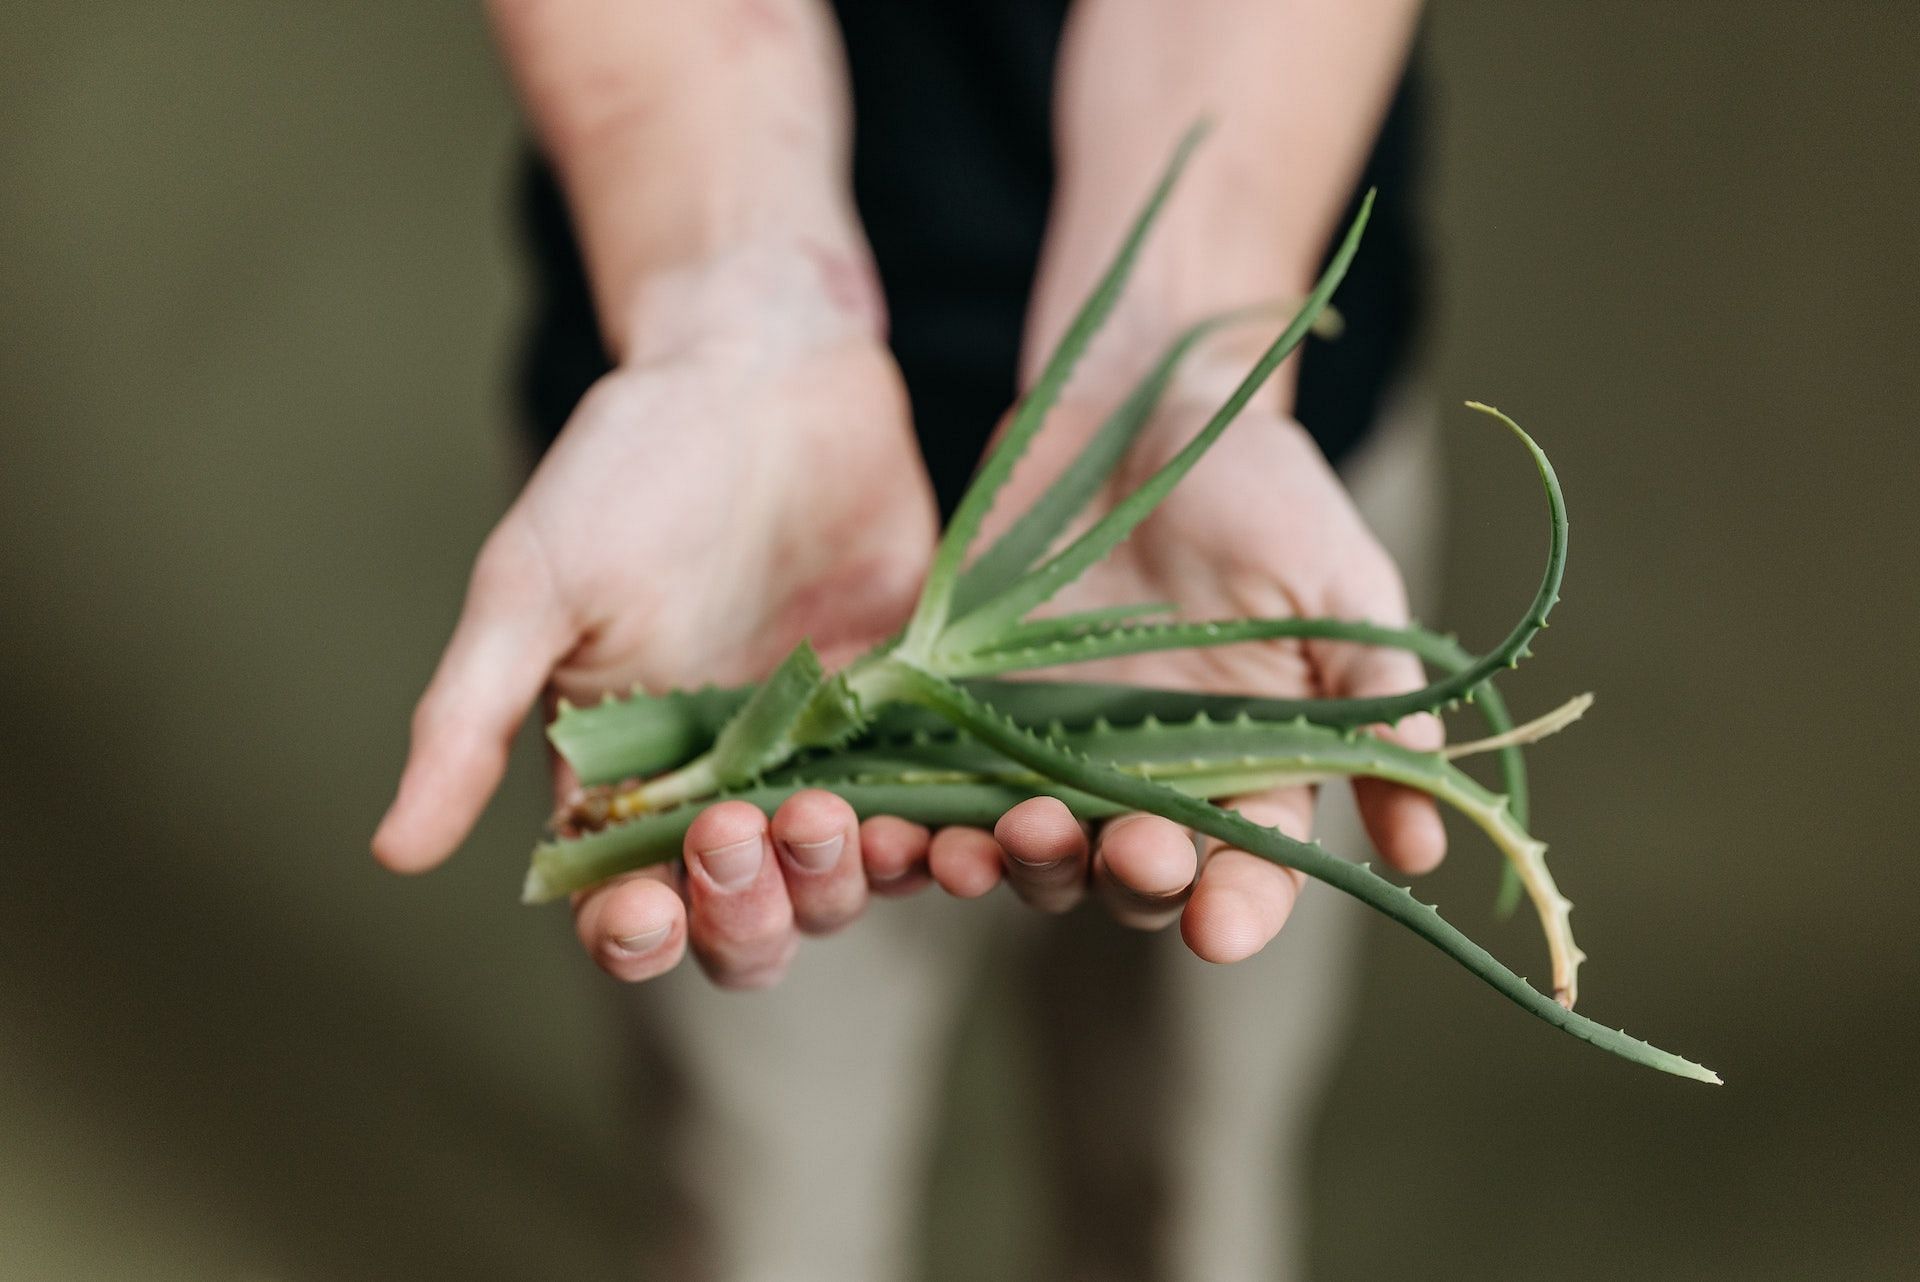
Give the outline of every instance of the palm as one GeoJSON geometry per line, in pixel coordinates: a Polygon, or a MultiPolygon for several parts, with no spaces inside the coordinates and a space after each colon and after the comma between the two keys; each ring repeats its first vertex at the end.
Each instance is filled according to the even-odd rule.
{"type": "MultiPolygon", "coordinates": [[[[1398,581],[1314,443],[1298,425],[1271,410],[1251,407],[1133,535],[1058,597],[1052,609],[1063,612],[1134,603],[1169,603],[1189,619],[1259,616],[1317,616],[1388,612],[1398,609],[1398,581]]],[[[1296,641],[1153,653],[1087,666],[1084,675],[1139,684],[1254,692],[1282,696],[1317,696],[1332,693],[1319,657],[1296,641]]],[[[1152,423],[1100,502],[1108,506],[1143,480],[1199,429],[1204,411],[1174,408],[1152,423]]],[[[1048,430],[1073,440],[1091,431],[1096,416],[1084,407],[1066,406],[1048,430]]]]}
{"type": "Polygon", "coordinates": [[[930,490],[916,456],[897,374],[885,347],[870,338],[710,346],[610,374],[593,389],[481,551],[458,627],[414,716],[413,748],[398,796],[375,839],[376,853],[397,869],[429,868],[457,846],[500,779],[512,733],[541,689],[580,702],[639,684],[649,689],[757,679],[804,635],[834,654],[850,654],[895,627],[908,611],[929,554],[934,526],[930,490]]]}
{"type": "Polygon", "coordinates": [[[563,609],[578,623],[579,642],[553,670],[555,693],[578,700],[638,683],[650,688],[757,679],[804,635],[832,656],[861,649],[899,624],[909,611],[932,542],[933,516],[895,379],[883,353],[861,346],[753,383],[693,365],[614,374],[595,387],[529,486],[520,506],[528,534],[539,550],[563,609]],[[604,491],[610,474],[630,479],[625,502],[583,501],[581,496],[604,491]]]}

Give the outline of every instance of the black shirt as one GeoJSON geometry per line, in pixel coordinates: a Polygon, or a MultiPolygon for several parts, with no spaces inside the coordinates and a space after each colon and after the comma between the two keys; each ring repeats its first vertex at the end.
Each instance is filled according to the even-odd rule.
{"type": "MultiPolygon", "coordinates": [[[[992,428],[1014,399],[1019,339],[1048,206],[1052,176],[1050,123],[1053,71],[1068,0],[976,0],[956,5],[911,5],[892,0],[836,0],[847,51],[855,111],[854,185],[856,200],[886,294],[892,346],[909,390],[918,434],[943,510],[950,510],[972,472],[992,428]]],[[[1347,324],[1337,341],[1310,340],[1303,360],[1295,412],[1331,460],[1339,461],[1366,432],[1411,345],[1418,311],[1419,248],[1414,229],[1417,88],[1411,71],[1397,93],[1340,230],[1369,186],[1380,192],[1368,233],[1336,300],[1347,324]]],[[[523,380],[530,425],[543,444],[553,439],[586,389],[611,366],[597,329],[584,270],[559,193],[546,167],[535,160],[527,184],[526,219],[536,270],[536,301],[523,380]]]]}

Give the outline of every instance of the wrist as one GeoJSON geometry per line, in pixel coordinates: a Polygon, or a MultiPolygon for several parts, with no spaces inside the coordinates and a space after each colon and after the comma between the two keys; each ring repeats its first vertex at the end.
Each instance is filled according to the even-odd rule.
{"type": "Polygon", "coordinates": [[[759,363],[788,359],[803,353],[846,344],[886,344],[886,316],[883,296],[870,253],[857,237],[814,235],[785,230],[775,235],[751,237],[713,247],[700,256],[649,268],[633,281],[624,300],[612,307],[610,331],[622,335],[614,346],[621,364],[649,365],[698,353],[724,351],[759,363]]]}
{"type": "MultiPolygon", "coordinates": [[[[1065,399],[1080,403],[1100,418],[1132,394],[1178,344],[1184,348],[1156,398],[1156,418],[1188,422],[1210,416],[1233,395],[1292,317],[1296,303],[1282,299],[1279,305],[1217,312],[1201,320],[1226,317],[1226,322],[1193,340],[1191,323],[1180,323],[1168,314],[1137,307],[1127,319],[1127,327],[1097,339],[1068,386],[1065,399]]],[[[1292,415],[1300,357],[1297,352],[1283,362],[1255,389],[1247,408],[1287,416],[1292,415]]]]}
{"type": "MultiPolygon", "coordinates": [[[[1208,334],[1183,360],[1168,394],[1179,397],[1188,388],[1222,400],[1257,359],[1313,287],[1320,250],[1318,234],[1286,231],[1279,216],[1256,218],[1208,190],[1190,192],[1178,188],[1151,234],[1116,306],[1083,360],[1084,385],[1130,387],[1180,336],[1196,324],[1236,312],[1249,312],[1247,318],[1208,334]]],[[[1067,187],[1057,198],[1028,321],[1024,351],[1025,374],[1031,379],[1063,333],[1104,266],[1094,258],[1109,252],[1126,230],[1101,212],[1101,203],[1067,187]]],[[[1290,404],[1291,370],[1291,362],[1263,388],[1263,398],[1279,394],[1290,404]]]]}
{"type": "Polygon", "coordinates": [[[810,0],[764,0],[742,15],[731,6],[637,3],[632,0],[571,0],[566,4],[492,0],[494,23],[533,123],[565,191],[606,343],[617,361],[629,357],[629,327],[657,282],[714,276],[728,281],[756,274],[735,264],[770,260],[769,244],[802,253],[808,244],[862,263],[866,257],[850,190],[851,113],[840,43],[829,9],[810,0]]]}

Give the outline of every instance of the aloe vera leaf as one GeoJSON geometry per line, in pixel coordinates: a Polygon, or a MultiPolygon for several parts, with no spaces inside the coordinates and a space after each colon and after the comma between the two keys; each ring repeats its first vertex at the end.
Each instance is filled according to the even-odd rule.
{"type": "MultiPolygon", "coordinates": [[[[960,684],[987,704],[1006,710],[1020,724],[1037,727],[1056,721],[1071,727],[1104,716],[1117,725],[1153,717],[1175,722],[1203,711],[1221,720],[1244,713],[1269,722],[1326,714],[1327,701],[1202,694],[1093,683],[973,680],[960,684]]],[[[1366,633],[1328,633],[1331,638],[1407,649],[1425,662],[1449,672],[1463,671],[1475,660],[1452,639],[1420,628],[1390,629],[1358,624],[1366,633]]],[[[1529,784],[1524,754],[1516,743],[1496,748],[1502,793],[1517,824],[1529,826],[1529,784]]],[[[1495,737],[1515,728],[1504,699],[1490,680],[1472,691],[1472,701],[1495,737]]],[[[1527,891],[1512,863],[1503,861],[1495,912],[1502,919],[1510,917],[1527,891]]],[[[875,723],[875,732],[899,735],[927,728],[918,709],[895,705],[875,723]]]]}
{"type": "Polygon", "coordinates": [[[991,652],[996,653],[1001,649],[1040,645],[1081,636],[1109,625],[1138,622],[1176,613],[1178,607],[1170,601],[1096,608],[1023,622],[1009,627],[991,652]]]}
{"type": "MultiPolygon", "coordinates": [[[[1005,643],[942,664],[952,677],[982,677],[1097,661],[1138,654],[1288,639],[1334,640],[1372,646],[1414,649],[1405,643],[1411,631],[1357,621],[1289,616],[1285,617],[1212,620],[1129,621],[1081,627],[1068,635],[1028,640],[1017,636],[1005,643]]],[[[1348,700],[1316,699],[1300,703],[1340,705],[1348,700]]],[[[1338,718],[1333,724],[1366,724],[1338,718]]]]}
{"type": "MultiPolygon", "coordinates": [[[[1055,688],[1035,682],[991,682],[978,677],[1156,650],[1285,638],[1332,640],[1402,649],[1449,674],[1449,680],[1406,695],[1432,700],[1431,711],[1441,710],[1447,692],[1484,660],[1475,659],[1451,638],[1414,626],[1395,628],[1358,621],[1319,619],[1278,619],[1270,620],[1230,620],[1217,623],[1134,624],[1114,627],[1079,627],[1064,636],[1040,635],[1030,643],[1016,636],[1005,645],[977,653],[967,661],[969,679],[961,683],[991,705],[1006,708],[1022,724],[1033,725],[1045,719],[1073,723],[1075,717],[1033,715],[1039,709],[1001,703],[1029,689],[1055,688]],[[1198,630],[1169,639],[1157,633],[1179,629],[1198,630]],[[1082,637],[1098,643],[1077,649],[1082,637]]],[[[1219,696],[1262,720],[1279,721],[1300,717],[1322,725],[1353,727],[1368,724],[1357,701],[1333,699],[1285,699],[1256,696],[1219,696]]],[[[1524,759],[1515,744],[1498,746],[1504,792],[1511,798],[1516,815],[1524,825],[1528,809],[1524,759]]],[[[1497,736],[1515,728],[1510,713],[1489,676],[1470,692],[1491,732],[1497,736]]],[[[1158,692],[1153,715],[1177,719],[1175,692],[1158,692]]],[[[1134,688],[1087,685],[1088,691],[1134,688]]],[[[1116,724],[1132,718],[1109,715],[1116,724]]]]}
{"type": "Polygon", "coordinates": [[[826,786],[849,802],[859,816],[898,815],[932,826],[960,824],[989,827],[1009,808],[1040,793],[1058,796],[1078,814],[1090,819],[1109,816],[1123,809],[1113,803],[1049,783],[1041,788],[1003,783],[970,781],[935,783],[815,783],[801,778],[720,793],[710,798],[647,814],[587,835],[543,842],[535,850],[523,889],[524,903],[545,903],[635,869],[679,859],[687,829],[708,804],[728,799],[744,800],[769,813],[790,796],[808,787],[826,786]]]}
{"type": "MultiPolygon", "coordinates": [[[[1493,840],[1535,901],[1553,962],[1555,989],[1571,1004],[1580,954],[1569,930],[1568,907],[1544,866],[1544,848],[1516,822],[1505,798],[1489,793],[1449,763],[1456,756],[1534,741],[1570,724],[1591,701],[1584,696],[1508,734],[1427,754],[1303,722],[1262,723],[1244,714],[1222,723],[1202,713],[1185,722],[1165,723],[1153,718],[1122,726],[1099,721],[1078,731],[1052,727],[1047,735],[1069,750],[1108,761],[1118,769],[1162,782],[1191,796],[1217,798],[1345,776],[1377,777],[1420,789],[1462,812],[1493,840]]],[[[864,817],[882,805],[916,822],[991,824],[1008,805],[1050,791],[1062,797],[1082,820],[1111,814],[1111,804],[1063,792],[1044,777],[948,726],[941,736],[921,732],[904,741],[832,751],[790,764],[740,796],[771,809],[801,787],[822,786],[851,797],[864,817]],[[963,784],[1000,791],[955,792],[963,784]]],[[[678,854],[680,837],[704,801],[646,815],[584,837],[551,842],[537,857],[534,885],[562,892],[678,854]]]]}
{"type": "Polygon", "coordinates": [[[1479,739],[1447,744],[1439,753],[1449,760],[1518,748],[1558,733],[1583,717],[1595,701],[1592,693],[1584,693],[1573,698],[1524,724],[1479,739]]]}
{"type": "Polygon", "coordinates": [[[1345,275],[1358,248],[1370,214],[1374,195],[1370,190],[1336,253],[1295,317],[1267,349],[1231,395],[1188,444],[1167,463],[1060,552],[948,627],[938,641],[940,655],[962,655],[990,644],[1000,632],[1052,596],[1102,558],[1146,517],[1208,450],[1303,339],[1345,275]]]}
{"type": "Polygon", "coordinates": [[[1149,421],[1182,362],[1201,341],[1222,328],[1266,314],[1268,307],[1240,309],[1199,321],[1180,333],[1035,503],[960,575],[953,596],[952,613],[961,616],[1011,583],[1049,549],[1068,525],[1096,496],[1149,421]]]}
{"type": "Polygon", "coordinates": [[[923,653],[943,631],[950,616],[952,597],[966,554],[999,493],[1055,403],[1081,357],[1115,305],[1139,255],[1146,236],[1207,128],[1204,122],[1191,127],[1181,139],[1146,204],[1135,219],[1113,260],[1074,318],[1035,381],[1024,396],[960,502],[935,551],[921,596],[900,645],[908,653],[923,653]]]}
{"type": "MultiPolygon", "coordinates": [[[[1474,401],[1468,406],[1496,418],[1512,431],[1532,457],[1543,483],[1549,511],[1549,548],[1542,579],[1531,601],[1508,635],[1484,656],[1417,691],[1364,698],[1275,701],[1268,710],[1273,717],[1303,715],[1319,723],[1352,725],[1393,724],[1413,713],[1441,711],[1470,696],[1500,670],[1515,667],[1557,603],[1566,561],[1568,528],[1563,494],[1551,462],[1528,434],[1502,413],[1474,401]]],[[[1374,631],[1375,625],[1326,620],[1231,620],[1222,622],[1115,625],[1023,652],[1004,653],[994,650],[990,633],[971,654],[955,654],[942,662],[942,670],[972,675],[1157,650],[1291,635],[1379,643],[1393,630],[1374,631]]],[[[974,616],[955,625],[949,637],[956,637],[974,616]]]]}
{"type": "Polygon", "coordinates": [[[1525,887],[1516,870],[1509,865],[1503,865],[1502,871],[1493,906],[1493,912],[1497,920],[1508,920],[1517,911],[1519,903],[1525,896],[1525,887]]]}
{"type": "Polygon", "coordinates": [[[711,753],[717,774],[726,785],[754,776],[769,765],[770,744],[787,740],[827,674],[812,646],[804,641],[797,645],[718,734],[711,753]]]}
{"type": "MultiPolygon", "coordinates": [[[[1276,639],[1321,639],[1402,648],[1448,673],[1446,679],[1396,699],[1419,710],[1439,711],[1459,696],[1460,687],[1479,670],[1483,680],[1470,692],[1495,735],[1513,729],[1510,716],[1490,677],[1505,664],[1497,654],[1477,661],[1451,640],[1417,628],[1394,629],[1366,623],[1319,619],[1270,619],[1209,622],[1123,623],[1004,634],[1001,645],[943,665],[951,675],[981,676],[1070,664],[1153,651],[1276,639]]],[[[1276,720],[1299,715],[1322,724],[1364,726],[1380,705],[1366,701],[1304,699],[1266,702],[1258,714],[1276,720]]],[[[1498,748],[1504,790],[1517,821],[1525,827],[1529,812],[1529,793],[1523,756],[1514,745],[1498,748]]],[[[1500,918],[1510,917],[1526,890],[1512,864],[1504,865],[1494,911],[1500,918]]],[[[1024,724],[1033,724],[1031,717],[1015,717],[1024,724]]]]}
{"type": "Polygon", "coordinates": [[[857,732],[864,723],[860,708],[842,675],[828,676],[810,644],[803,640],[723,725],[710,750],[670,774],[644,783],[637,791],[649,810],[670,806],[745,783],[786,761],[800,748],[837,744],[857,732]]]}
{"type": "MultiPolygon", "coordinates": [[[[1484,656],[1417,691],[1367,698],[1269,701],[1267,714],[1276,717],[1299,715],[1325,725],[1392,724],[1413,713],[1440,711],[1472,696],[1500,670],[1515,667],[1557,603],[1567,555],[1568,525],[1563,494],[1551,462],[1533,439],[1512,420],[1491,407],[1472,401],[1468,406],[1496,418],[1513,432],[1530,454],[1541,477],[1549,511],[1549,549],[1542,578],[1530,603],[1507,637],[1484,656]]],[[[1023,652],[1001,652],[987,643],[971,655],[950,658],[941,666],[968,675],[1158,650],[1286,636],[1317,637],[1374,644],[1405,644],[1406,631],[1338,620],[1230,620],[1221,622],[1114,625],[1023,652]]]]}
{"type": "Polygon", "coordinates": [[[609,783],[627,777],[651,774],[678,766],[708,750],[723,726],[744,704],[752,688],[709,687],[654,693],[637,690],[623,698],[610,695],[596,705],[577,707],[564,701],[546,731],[547,739],[586,785],[609,783]]]}
{"type": "MultiPolygon", "coordinates": [[[[1360,621],[1290,618],[1124,623],[1083,628],[1072,634],[1029,642],[1020,640],[943,664],[957,676],[978,677],[1088,662],[1144,653],[1286,639],[1320,639],[1405,649],[1447,671],[1447,676],[1418,690],[1390,697],[1410,711],[1439,711],[1459,698],[1463,687],[1487,705],[1483,710],[1496,734],[1511,728],[1504,704],[1489,684],[1492,674],[1510,665],[1497,653],[1476,660],[1464,655],[1455,645],[1424,630],[1391,628],[1360,621]]],[[[1376,722],[1379,699],[1314,699],[1262,700],[1262,714],[1268,719],[1302,717],[1321,725],[1356,727],[1376,722]]],[[[1503,756],[1503,760],[1517,764],[1517,758],[1503,756]]]]}
{"type": "MultiPolygon", "coordinates": [[[[654,773],[680,765],[712,746],[713,738],[758,687],[743,686],[614,699],[592,707],[565,710],[548,733],[583,784],[596,785],[654,773]]],[[[1059,721],[1069,726],[1083,725],[1103,716],[1118,725],[1154,716],[1169,720],[1186,719],[1202,711],[1221,719],[1246,711],[1265,720],[1285,720],[1321,709],[1328,702],[1169,690],[1094,682],[970,679],[961,684],[1027,726],[1059,721]]],[[[1426,662],[1453,672],[1473,661],[1452,639],[1416,628],[1393,629],[1315,621],[1330,637],[1408,649],[1426,662]]],[[[870,732],[875,737],[901,736],[946,725],[921,708],[896,703],[874,711],[870,732]]],[[[1495,733],[1512,727],[1503,702],[1490,684],[1474,692],[1474,701],[1495,733]]],[[[1503,749],[1504,790],[1514,797],[1516,813],[1523,815],[1524,768],[1515,749],[1503,749]]]]}
{"type": "MultiPolygon", "coordinates": [[[[1219,330],[1282,312],[1279,304],[1260,304],[1204,318],[1176,336],[1160,357],[1029,510],[962,573],[954,593],[952,612],[960,615],[1005,587],[1047,551],[1067,526],[1097,494],[1150,419],[1179,368],[1194,347],[1219,330]]],[[[1331,304],[1315,318],[1312,333],[1324,338],[1338,337],[1344,322],[1331,304]]]]}
{"type": "Polygon", "coordinates": [[[901,685],[908,695],[983,742],[1060,784],[1128,808],[1152,812],[1327,883],[1405,925],[1518,1006],[1557,1028],[1632,1062],[1691,1079],[1716,1084],[1721,1080],[1711,1070],[1578,1014],[1533,987],[1411,894],[1362,866],[1338,858],[1316,844],[1297,841],[1209,803],[1067,751],[1033,734],[935,674],[902,664],[901,685]]]}
{"type": "MultiPolygon", "coordinates": [[[[1537,741],[1572,723],[1592,701],[1585,695],[1533,721],[1485,741],[1454,746],[1438,753],[1416,751],[1368,736],[1355,737],[1299,719],[1275,723],[1242,715],[1222,723],[1203,713],[1188,721],[1168,723],[1153,717],[1129,726],[1099,721],[1083,729],[1045,728],[1046,737],[1064,748],[1196,796],[1214,798],[1343,776],[1373,777],[1415,788],[1460,811],[1492,840],[1534,904],[1552,961],[1554,993],[1571,1006],[1577,990],[1577,969],[1584,956],[1575,944],[1569,920],[1571,905],[1559,891],[1545,862],[1546,846],[1532,837],[1513,814],[1508,799],[1489,791],[1450,764],[1454,757],[1537,741]]],[[[915,783],[995,782],[1034,788],[1046,780],[970,737],[939,738],[923,733],[901,742],[853,748],[794,764],[768,780],[779,783],[786,772],[832,787],[837,781],[915,783]]]]}
{"type": "MultiPolygon", "coordinates": [[[[887,744],[833,750],[793,762],[754,786],[648,813],[587,835],[550,841],[540,846],[529,882],[530,902],[538,902],[640,867],[677,858],[686,828],[706,805],[727,797],[747,800],[769,811],[803,787],[826,787],[847,798],[863,816],[886,812],[924,823],[990,825],[1011,805],[1041,793],[1060,796],[1085,820],[1118,812],[1113,803],[1062,788],[935,718],[938,735],[920,731],[910,739],[887,744]]],[[[1093,725],[1078,731],[1055,730],[1080,750],[1105,752],[1124,768],[1159,777],[1196,796],[1226,796],[1292,781],[1310,782],[1344,773],[1364,772],[1377,759],[1362,742],[1305,723],[1263,724],[1242,715],[1227,723],[1200,714],[1187,723],[1162,723],[1150,717],[1130,726],[1093,725]]]]}
{"type": "MultiPolygon", "coordinates": [[[[1341,774],[1364,773],[1383,753],[1393,760],[1445,763],[1504,747],[1535,743],[1571,725],[1592,702],[1583,695],[1507,733],[1426,752],[1296,719],[1274,723],[1242,712],[1223,720],[1202,711],[1187,719],[1167,721],[1150,715],[1136,722],[1114,723],[1103,719],[1071,728],[1058,722],[1023,726],[1075,751],[1159,779],[1218,773],[1228,769],[1279,773],[1312,781],[1341,774]]],[[[801,778],[817,781],[989,780],[1002,782],[1035,781],[1041,777],[944,722],[938,731],[920,730],[903,737],[868,740],[828,752],[808,754],[765,776],[766,783],[801,778]]]]}
{"type": "MultiPolygon", "coordinates": [[[[554,735],[555,744],[584,785],[606,784],[672,769],[709,750],[717,733],[759,687],[750,685],[667,695],[642,695],[568,711],[562,718],[574,726],[564,735],[554,735]]],[[[1153,716],[1179,721],[1203,711],[1221,719],[1246,711],[1276,720],[1297,715],[1291,703],[1249,696],[1166,690],[1097,682],[1005,681],[987,679],[963,682],[969,690],[1026,724],[1084,725],[1104,716],[1118,724],[1153,716]]],[[[915,705],[893,704],[875,710],[869,734],[879,739],[930,730],[951,733],[945,722],[915,705]]]]}

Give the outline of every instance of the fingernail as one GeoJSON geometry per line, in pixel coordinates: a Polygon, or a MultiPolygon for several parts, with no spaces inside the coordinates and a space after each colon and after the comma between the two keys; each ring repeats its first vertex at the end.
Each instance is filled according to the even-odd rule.
{"type": "Polygon", "coordinates": [[[709,880],[722,890],[737,891],[751,884],[758,874],[764,859],[764,843],[760,836],[755,837],[704,852],[699,855],[699,865],[709,880]]]}
{"type": "Polygon", "coordinates": [[[836,834],[825,840],[805,843],[794,842],[786,844],[787,854],[799,867],[809,872],[822,873],[830,870],[836,866],[844,845],[843,834],[836,834]]]}
{"type": "Polygon", "coordinates": [[[1009,851],[1008,858],[1013,862],[1025,869],[1036,872],[1043,872],[1057,868],[1068,862],[1066,857],[1056,858],[1036,861],[1023,858],[1009,851]]]}
{"type": "Polygon", "coordinates": [[[672,929],[672,922],[631,935],[616,938],[615,945],[619,950],[632,954],[644,954],[653,950],[666,940],[672,929]]]}

